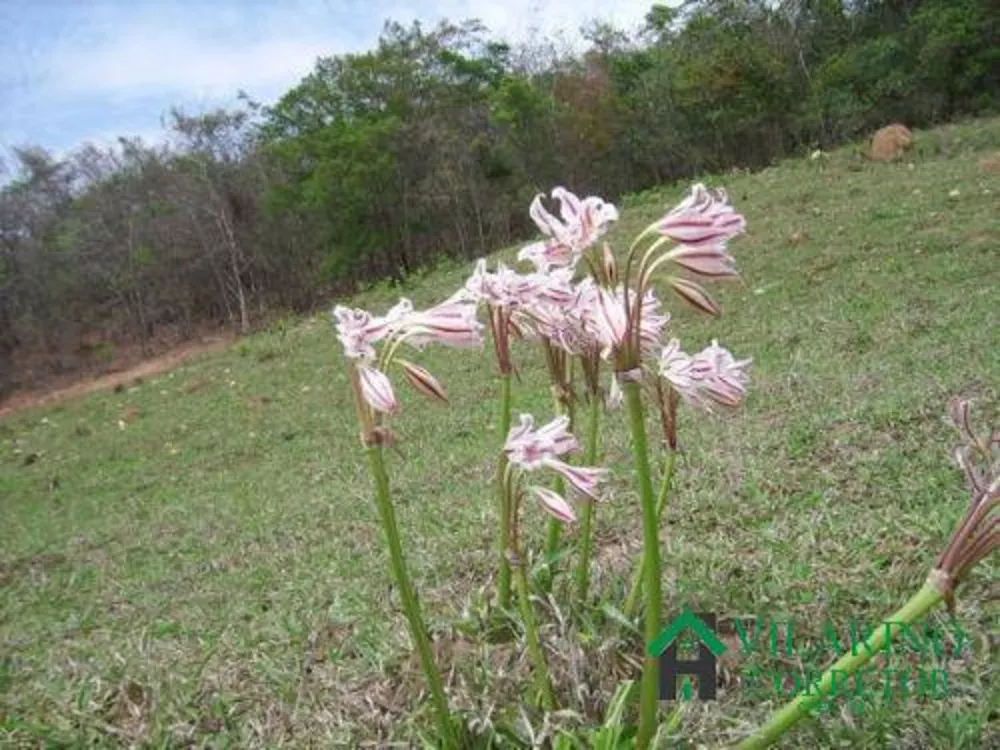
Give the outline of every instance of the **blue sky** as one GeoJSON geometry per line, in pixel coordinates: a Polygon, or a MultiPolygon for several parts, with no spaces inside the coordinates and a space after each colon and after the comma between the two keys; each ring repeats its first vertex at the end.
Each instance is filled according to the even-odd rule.
{"type": "Polygon", "coordinates": [[[524,40],[534,28],[546,33],[562,31],[576,39],[581,24],[597,16],[629,29],[638,25],[653,0],[413,0],[173,0],[0,0],[0,151],[33,142],[62,155],[83,142],[112,143],[117,135],[138,135],[148,140],[159,139],[161,116],[175,103],[191,113],[234,102],[240,88],[259,100],[270,103],[309,72],[317,56],[360,51],[371,48],[387,18],[407,23],[417,18],[429,26],[441,19],[480,18],[495,34],[512,41],[524,40]]]}

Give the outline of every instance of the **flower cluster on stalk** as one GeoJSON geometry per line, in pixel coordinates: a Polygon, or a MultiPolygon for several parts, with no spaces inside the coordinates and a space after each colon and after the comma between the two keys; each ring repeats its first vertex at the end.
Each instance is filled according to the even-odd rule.
{"type": "Polygon", "coordinates": [[[1000,428],[980,433],[971,422],[971,403],[968,399],[954,398],[949,405],[949,417],[962,438],[962,443],[954,452],[956,463],[964,471],[972,497],[964,518],[954,531],[949,543],[937,561],[934,572],[940,576],[949,609],[954,610],[954,591],[975,565],[1000,548],[1000,473],[1000,428]]]}
{"type": "Polygon", "coordinates": [[[398,348],[403,342],[419,350],[431,342],[461,348],[480,348],[483,343],[483,325],[477,320],[475,303],[463,294],[457,294],[440,304],[424,311],[415,310],[408,299],[403,298],[383,316],[374,316],[365,310],[337,305],[334,309],[335,327],[345,354],[352,361],[351,376],[363,432],[363,439],[366,444],[388,439],[392,434],[380,424],[380,415],[394,415],[400,410],[400,406],[386,370],[393,364],[398,365],[409,383],[421,393],[431,399],[447,402],[447,394],[438,380],[422,366],[396,356],[398,348]],[[375,345],[382,343],[383,347],[381,356],[376,351],[375,345]]]}
{"type": "MultiPolygon", "coordinates": [[[[662,281],[685,301],[705,312],[718,315],[720,309],[700,281],[734,277],[737,272],[727,242],[745,231],[745,218],[733,209],[725,192],[696,184],[681,202],[644,229],[629,249],[622,269],[609,245],[596,246],[620,216],[616,207],[598,196],[579,197],[560,185],[550,195],[558,205],[557,213],[550,212],[537,194],[528,211],[545,239],[522,248],[517,258],[535,266],[530,272],[520,272],[499,262],[493,271],[482,258],[461,289],[448,300],[425,311],[416,311],[408,299],[402,299],[383,316],[338,305],[334,310],[337,332],[347,357],[354,361],[352,376],[367,441],[388,434],[380,419],[398,413],[400,406],[387,372],[395,363],[409,383],[427,397],[444,402],[448,396],[439,381],[423,367],[396,356],[402,342],[418,348],[432,342],[455,347],[481,347],[484,327],[477,319],[478,307],[485,306],[499,369],[508,374],[515,371],[509,350],[512,337],[537,342],[542,346],[557,399],[568,407],[574,398],[570,361],[578,361],[587,393],[613,408],[622,401],[620,378],[640,378],[644,368],[653,374],[663,403],[675,410],[677,400],[709,410],[715,405],[738,406],[747,392],[749,359],[737,359],[714,339],[710,346],[692,356],[681,350],[679,339],[666,336],[671,319],[654,287],[661,269],[671,264],[677,271],[666,274],[662,281]],[[607,391],[601,384],[601,363],[610,362],[616,372],[607,391]],[[641,254],[638,247],[646,238],[652,242],[641,254]],[[581,266],[590,272],[578,277],[581,266]]],[[[565,509],[553,497],[545,507],[565,509]]],[[[557,469],[573,487],[573,478],[563,469],[557,469]]]]}
{"type": "MultiPolygon", "coordinates": [[[[561,475],[573,491],[593,500],[599,500],[598,487],[608,474],[606,468],[581,467],[568,464],[559,457],[580,451],[578,440],[568,431],[569,417],[561,416],[540,427],[536,427],[533,416],[529,414],[520,414],[520,423],[509,431],[504,447],[510,466],[526,472],[549,469],[561,475]]],[[[532,485],[525,490],[537,499],[545,510],[562,522],[575,522],[576,515],[567,499],[550,489],[532,485]]]]}
{"type": "Polygon", "coordinates": [[[521,274],[499,262],[496,271],[488,271],[485,259],[478,261],[475,271],[465,285],[463,292],[486,306],[500,373],[511,373],[514,369],[510,354],[511,337],[541,340],[545,346],[554,343],[565,350],[570,343],[570,329],[559,321],[580,296],[572,281],[576,267],[584,252],[607,231],[611,223],[618,219],[617,208],[595,196],[581,199],[561,186],[552,190],[552,197],[560,203],[560,219],[543,207],[541,194],[535,197],[528,212],[546,239],[522,248],[517,260],[532,262],[535,272],[521,274]]]}
{"type": "MultiPolygon", "coordinates": [[[[514,372],[509,346],[513,337],[534,341],[542,345],[557,398],[566,405],[574,398],[568,363],[574,357],[580,364],[586,390],[593,397],[601,396],[600,363],[610,361],[620,376],[639,378],[644,365],[659,379],[657,386],[677,393],[684,402],[710,410],[713,404],[737,406],[746,395],[750,359],[737,359],[715,341],[699,354],[685,354],[676,338],[664,339],[670,320],[654,285],[661,269],[671,264],[677,269],[663,279],[680,298],[702,311],[716,316],[721,309],[701,282],[735,277],[738,273],[727,242],[746,230],[745,218],[731,207],[726,192],[696,184],[681,202],[644,229],[630,248],[622,274],[612,249],[605,243],[599,251],[594,248],[619,216],[616,206],[594,195],[582,199],[560,186],[550,194],[559,205],[559,217],[547,211],[538,194],[528,212],[546,238],[522,248],[517,259],[530,262],[535,270],[523,274],[499,262],[493,272],[482,259],[460,293],[486,306],[500,372],[514,372]],[[573,281],[581,261],[591,272],[573,281]],[[640,255],[638,245],[649,237],[651,245],[640,255]]],[[[619,377],[613,378],[605,403],[613,407],[622,402],[619,377]]]]}
{"type": "Polygon", "coordinates": [[[615,206],[596,196],[581,199],[560,185],[552,190],[552,198],[560,203],[560,218],[556,217],[545,209],[542,203],[542,195],[536,195],[529,208],[529,215],[547,239],[522,248],[517,259],[530,261],[539,273],[546,273],[553,268],[575,268],[584,252],[606,233],[611,223],[618,220],[619,215],[615,206]]]}

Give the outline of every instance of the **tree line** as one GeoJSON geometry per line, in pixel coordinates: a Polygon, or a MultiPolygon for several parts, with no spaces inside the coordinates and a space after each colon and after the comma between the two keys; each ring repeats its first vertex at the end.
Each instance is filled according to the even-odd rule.
{"type": "Polygon", "coordinates": [[[166,341],[185,340],[211,324],[246,332],[273,314],[307,311],[376,280],[397,280],[444,258],[466,261],[532,234],[526,207],[535,193],[559,185],[612,199],[662,182],[735,167],[757,168],[787,154],[844,143],[893,120],[919,127],[963,115],[996,111],[1000,89],[1000,13],[992,0],[689,0],[677,9],[653,4],[636,34],[597,21],[585,28],[586,50],[577,54],[545,39],[515,46],[499,41],[475,20],[432,27],[387,23],[373,50],[319,58],[309,74],[271,106],[241,96],[239,107],[193,116],[174,109],[166,122],[167,138],[158,146],[123,138],[115,148],[86,144],[60,160],[36,145],[14,148],[0,200],[0,394],[55,374],[80,372],[110,361],[122,344],[149,350],[166,341]]]}

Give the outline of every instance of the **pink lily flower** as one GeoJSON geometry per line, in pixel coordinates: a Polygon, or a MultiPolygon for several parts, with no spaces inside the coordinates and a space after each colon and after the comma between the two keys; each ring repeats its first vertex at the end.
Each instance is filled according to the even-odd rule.
{"type": "Polygon", "coordinates": [[[473,273],[466,283],[464,288],[476,302],[484,302],[491,307],[516,307],[521,302],[522,298],[529,289],[528,285],[524,283],[524,278],[509,269],[504,264],[498,263],[496,272],[488,272],[486,259],[480,259],[477,263],[473,273]]]}
{"type": "Polygon", "coordinates": [[[692,187],[688,197],[681,202],[664,217],[653,225],[658,232],[680,244],[695,247],[712,247],[744,232],[747,225],[744,217],[733,209],[729,202],[727,193],[723,189],[711,190],[699,183],[692,187]]]}
{"type": "Polygon", "coordinates": [[[573,230],[572,237],[576,242],[575,249],[582,251],[591,245],[606,232],[610,223],[618,220],[619,214],[615,206],[596,196],[590,196],[581,200],[574,194],[560,186],[553,189],[552,197],[560,202],[560,212],[564,221],[573,230]]]}
{"type": "Polygon", "coordinates": [[[557,472],[563,476],[572,488],[581,494],[595,500],[599,499],[597,491],[599,485],[607,476],[609,472],[606,468],[580,467],[574,466],[554,458],[547,458],[542,460],[543,465],[557,472]]]}
{"type": "Polygon", "coordinates": [[[725,248],[725,244],[721,242],[714,245],[681,245],[667,253],[666,257],[672,260],[677,264],[698,275],[713,278],[729,278],[738,276],[733,256],[725,248]]]}
{"type": "MultiPolygon", "coordinates": [[[[630,334],[631,321],[626,317],[625,301],[627,293],[630,305],[635,304],[636,291],[622,286],[613,291],[602,287],[597,289],[590,316],[590,323],[602,348],[601,356],[606,359],[616,350],[623,346],[630,334]]],[[[650,354],[659,346],[664,328],[669,322],[671,316],[659,312],[661,303],[652,289],[648,289],[642,299],[642,310],[639,324],[638,339],[643,354],[650,354]]]]}
{"type": "Polygon", "coordinates": [[[361,393],[365,401],[375,410],[383,413],[392,414],[398,412],[400,407],[395,395],[391,384],[387,376],[379,370],[361,365],[358,370],[361,393]]]}
{"type": "Polygon", "coordinates": [[[564,309],[556,305],[536,303],[525,309],[516,311],[512,316],[512,320],[525,339],[536,340],[543,338],[555,340],[559,337],[562,330],[566,325],[566,317],[564,309]]]}
{"type": "Polygon", "coordinates": [[[729,407],[738,406],[745,397],[749,380],[747,369],[752,360],[736,360],[730,352],[713,340],[711,345],[693,357],[681,351],[678,340],[673,338],[663,350],[660,359],[660,373],[688,403],[710,411],[710,401],[729,407]]]}
{"type": "Polygon", "coordinates": [[[593,337],[589,335],[586,320],[590,300],[584,283],[590,281],[589,277],[576,287],[571,284],[572,269],[555,269],[546,275],[535,275],[548,278],[548,282],[542,285],[532,303],[527,305],[514,316],[518,326],[529,333],[529,339],[545,338],[554,345],[574,355],[580,354],[582,350],[593,337]]]}
{"type": "Polygon", "coordinates": [[[568,269],[557,270],[547,274],[536,273],[528,274],[521,274],[498,262],[496,272],[488,272],[485,259],[479,259],[473,274],[466,283],[464,288],[469,297],[477,301],[482,301],[495,308],[519,309],[540,301],[556,304],[562,304],[571,299],[573,295],[571,284],[572,270],[568,269]]]}
{"type": "Polygon", "coordinates": [[[552,345],[564,351],[572,356],[582,356],[593,350],[599,350],[600,344],[590,332],[585,320],[574,308],[562,308],[551,306],[534,308],[533,313],[538,321],[538,329],[540,334],[550,341],[552,345]]]}
{"type": "Polygon", "coordinates": [[[705,394],[715,402],[728,407],[738,406],[745,398],[749,381],[748,368],[752,359],[736,360],[732,354],[713,340],[711,345],[693,357],[693,366],[696,371],[700,371],[701,388],[705,394]]]}
{"type": "Polygon", "coordinates": [[[552,192],[552,197],[560,202],[560,208],[561,220],[549,212],[542,204],[543,194],[536,194],[529,207],[529,215],[541,232],[566,248],[574,249],[574,224],[573,220],[579,213],[580,203],[578,198],[561,187],[556,187],[552,192]]]}
{"type": "Polygon", "coordinates": [[[434,343],[461,348],[475,348],[483,345],[483,324],[476,319],[476,307],[474,302],[459,295],[455,295],[447,301],[425,311],[412,311],[406,314],[397,328],[406,335],[406,342],[415,347],[420,348],[428,343],[434,343]]]}
{"type": "Polygon", "coordinates": [[[594,327],[595,333],[602,346],[602,357],[607,358],[625,343],[629,327],[629,322],[625,312],[624,301],[624,294],[632,292],[625,292],[622,287],[615,291],[600,287],[597,292],[592,320],[594,327]]]}
{"type": "Polygon", "coordinates": [[[572,452],[577,452],[580,448],[575,437],[568,431],[569,417],[565,415],[554,419],[540,428],[535,428],[533,416],[529,414],[521,414],[519,420],[520,424],[511,429],[506,440],[504,448],[510,462],[526,470],[533,471],[543,467],[545,459],[549,459],[572,452]]]}
{"type": "Polygon", "coordinates": [[[560,203],[560,220],[546,210],[542,204],[542,194],[536,195],[529,208],[529,214],[542,233],[547,236],[548,240],[527,246],[518,254],[518,260],[530,260],[539,272],[545,273],[552,267],[574,267],[581,254],[606,232],[610,223],[618,220],[619,214],[615,206],[596,196],[590,196],[582,200],[562,186],[553,189],[551,197],[560,203]]]}
{"type": "Polygon", "coordinates": [[[539,273],[547,273],[551,268],[573,267],[577,263],[578,257],[571,247],[551,240],[532,243],[522,248],[517,255],[518,261],[530,261],[539,273]]]}
{"type": "Polygon", "coordinates": [[[333,313],[337,321],[336,326],[338,338],[343,346],[346,356],[355,359],[373,359],[375,355],[374,344],[392,332],[393,322],[387,317],[374,317],[366,311],[359,309],[352,309],[339,305],[334,308],[333,313]]]}
{"type": "MultiPolygon", "coordinates": [[[[428,343],[437,343],[458,347],[475,347],[483,344],[482,325],[476,319],[476,301],[463,289],[446,301],[425,311],[415,311],[411,302],[403,297],[382,317],[376,317],[363,310],[337,306],[334,311],[338,336],[348,357],[355,360],[353,382],[357,398],[376,412],[391,415],[399,412],[400,406],[390,380],[383,371],[372,366],[377,356],[374,345],[382,340],[393,340],[382,367],[395,360],[395,347],[404,341],[418,348],[428,343]]],[[[424,367],[398,359],[407,379],[418,391],[435,400],[446,402],[447,396],[442,386],[424,367]]],[[[361,419],[367,440],[379,426],[373,423],[370,412],[362,409],[361,419]]]]}
{"type": "Polygon", "coordinates": [[[680,343],[678,339],[672,338],[661,353],[659,366],[661,375],[683,396],[690,400],[697,400],[697,392],[695,374],[693,374],[693,362],[691,357],[680,349],[680,343]]]}
{"type": "Polygon", "coordinates": [[[572,282],[574,271],[570,268],[550,269],[547,273],[536,273],[531,275],[535,280],[537,285],[536,300],[541,303],[562,306],[573,304],[577,294],[572,282]]]}
{"type": "MultiPolygon", "coordinates": [[[[511,466],[515,466],[526,471],[536,471],[546,467],[561,474],[575,491],[592,499],[598,499],[598,486],[606,477],[609,472],[605,468],[578,467],[567,464],[558,457],[567,453],[578,451],[580,447],[573,435],[568,432],[569,418],[565,416],[559,417],[539,428],[535,428],[533,417],[528,414],[521,414],[519,424],[510,430],[504,448],[511,466]]],[[[543,488],[531,487],[530,491],[539,499],[545,509],[559,519],[568,522],[576,519],[567,500],[554,492],[543,488]]]]}

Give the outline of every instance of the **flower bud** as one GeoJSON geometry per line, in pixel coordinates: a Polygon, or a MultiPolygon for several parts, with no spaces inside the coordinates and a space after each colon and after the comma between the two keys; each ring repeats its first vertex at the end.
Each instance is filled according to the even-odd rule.
{"type": "Polygon", "coordinates": [[[407,360],[397,359],[409,383],[418,391],[425,396],[433,400],[437,400],[444,403],[448,403],[447,394],[437,379],[423,367],[407,360]]]}

